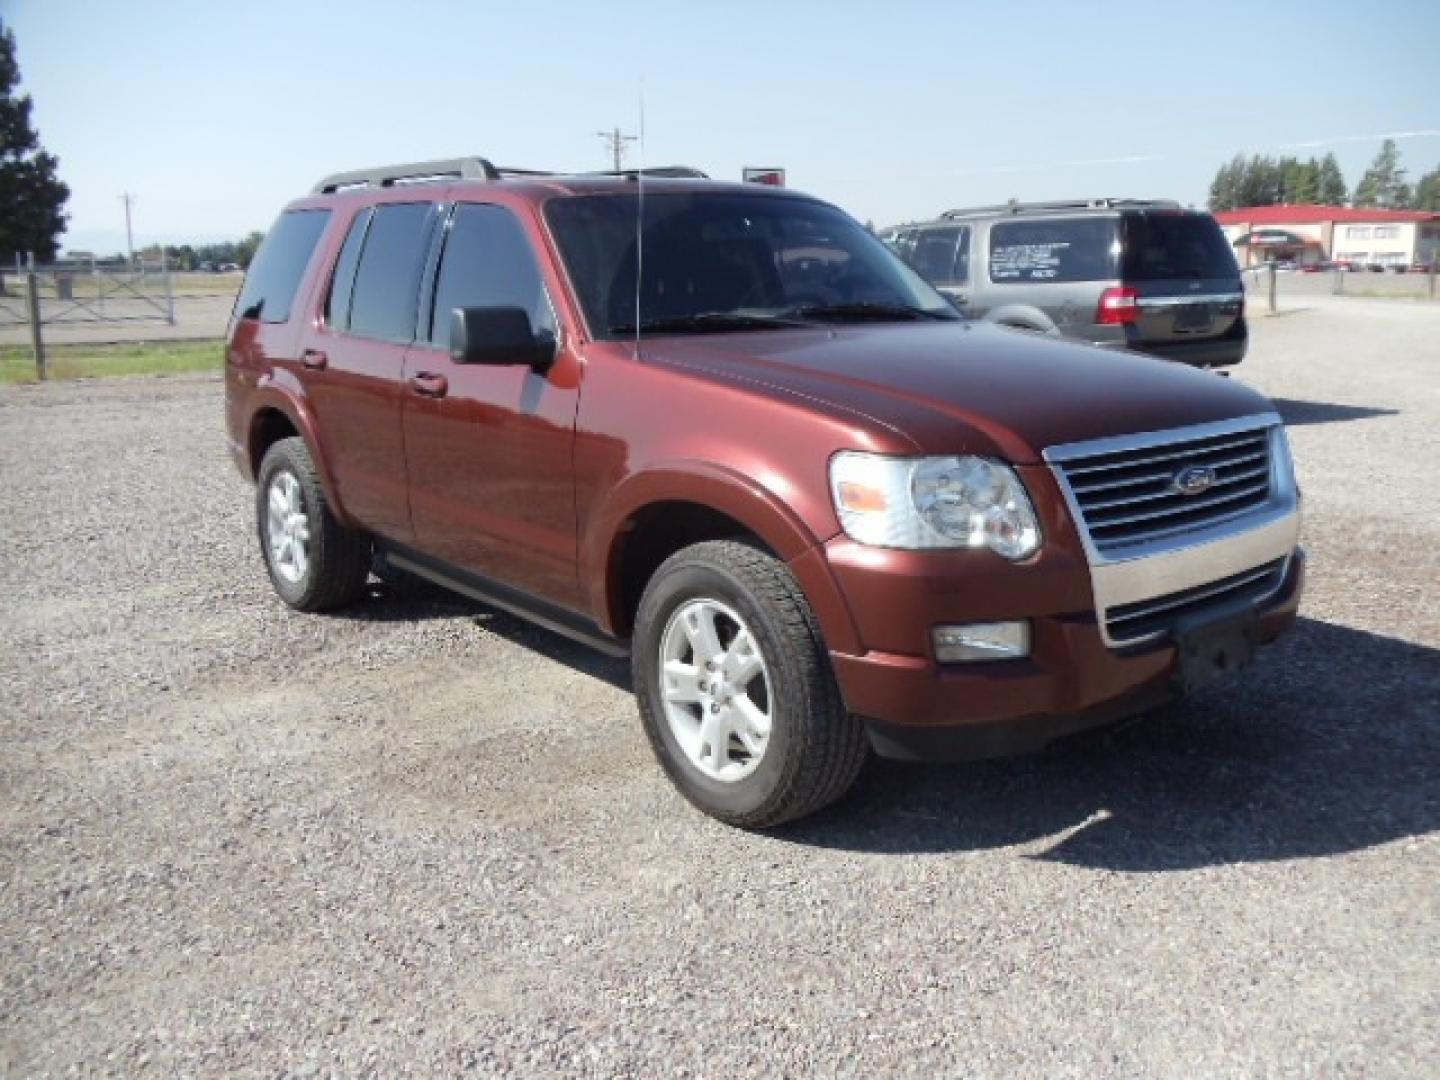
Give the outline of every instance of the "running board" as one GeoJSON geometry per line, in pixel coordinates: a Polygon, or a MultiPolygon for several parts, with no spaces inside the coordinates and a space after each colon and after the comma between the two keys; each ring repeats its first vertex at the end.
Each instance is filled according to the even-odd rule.
{"type": "Polygon", "coordinates": [[[624,658],[630,655],[629,643],[605,633],[591,619],[515,588],[469,572],[407,548],[386,542],[377,545],[383,559],[398,568],[452,591],[499,609],[593,648],[611,657],[624,658]]]}

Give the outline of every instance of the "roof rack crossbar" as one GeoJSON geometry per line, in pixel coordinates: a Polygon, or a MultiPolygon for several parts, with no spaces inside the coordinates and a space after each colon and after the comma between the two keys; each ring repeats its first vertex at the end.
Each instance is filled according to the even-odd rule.
{"type": "Polygon", "coordinates": [[[659,178],[692,179],[709,179],[708,174],[696,168],[682,165],[667,165],[665,166],[651,166],[639,169],[604,170],[579,174],[590,176],[613,176],[633,179],[641,176],[659,178]]]}
{"type": "Polygon", "coordinates": [[[1038,212],[1135,208],[1180,209],[1180,204],[1173,200],[1157,200],[1126,198],[1103,197],[1101,198],[1077,199],[1034,202],[1022,202],[1015,200],[1005,204],[955,209],[949,210],[940,215],[944,220],[992,214],[1008,213],[1015,214],[1038,212]]]}
{"type": "Polygon", "coordinates": [[[500,179],[505,172],[517,174],[529,171],[515,169],[501,170],[482,157],[460,158],[391,165],[336,173],[325,177],[314,186],[311,194],[330,194],[345,188],[365,186],[388,187],[403,182],[414,182],[437,179],[470,179],[493,180],[500,179]]]}

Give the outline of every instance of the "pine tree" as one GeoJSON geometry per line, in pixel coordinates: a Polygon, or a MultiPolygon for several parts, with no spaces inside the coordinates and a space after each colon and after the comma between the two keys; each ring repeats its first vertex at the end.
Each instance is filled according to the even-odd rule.
{"type": "Polygon", "coordinates": [[[41,148],[38,134],[31,125],[32,98],[16,93],[20,74],[15,55],[15,39],[12,31],[0,24],[0,260],[10,264],[17,254],[33,253],[38,262],[54,260],[58,239],[67,224],[64,209],[70,190],[57,176],[58,159],[41,148]]]}
{"type": "Polygon", "coordinates": [[[1412,202],[1412,208],[1418,210],[1440,212],[1440,166],[1422,176],[1416,187],[1412,202]]]}
{"type": "Polygon", "coordinates": [[[1358,207],[1375,207],[1391,209],[1402,209],[1408,207],[1410,200],[1410,187],[1405,181],[1406,170],[1400,167],[1398,150],[1393,140],[1385,139],[1375,159],[1356,188],[1354,204],[1358,207]]]}
{"type": "Polygon", "coordinates": [[[1319,163],[1316,199],[1319,204],[1333,206],[1342,205],[1348,197],[1348,191],[1343,176],[1333,152],[1327,154],[1319,163]]]}
{"type": "Polygon", "coordinates": [[[1221,166],[1218,170],[1211,184],[1208,203],[1211,211],[1222,211],[1236,208],[1242,204],[1238,200],[1240,180],[1245,168],[1244,159],[1238,154],[1232,161],[1221,166]]]}

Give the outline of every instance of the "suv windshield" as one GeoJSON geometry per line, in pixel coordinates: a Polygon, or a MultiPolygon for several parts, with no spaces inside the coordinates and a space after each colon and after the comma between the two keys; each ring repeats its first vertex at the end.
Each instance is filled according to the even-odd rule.
{"type": "Polygon", "coordinates": [[[1207,213],[1165,212],[1131,213],[1125,215],[1124,279],[1136,281],[1214,278],[1232,278],[1238,275],[1238,267],[1233,253],[1216,221],[1207,213]]]}
{"type": "Polygon", "coordinates": [[[546,215],[593,334],[602,338],[629,337],[638,329],[659,333],[709,333],[834,322],[958,319],[951,304],[845,213],[822,203],[798,197],[731,193],[646,193],[644,197],[643,257],[637,257],[637,195],[628,193],[558,198],[547,203],[546,215]],[[637,319],[637,272],[642,278],[637,319]]]}

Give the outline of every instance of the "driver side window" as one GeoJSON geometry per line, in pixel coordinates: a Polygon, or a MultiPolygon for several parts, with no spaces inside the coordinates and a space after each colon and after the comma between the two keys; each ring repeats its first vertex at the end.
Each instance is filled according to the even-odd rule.
{"type": "Polygon", "coordinates": [[[429,341],[438,348],[448,347],[451,310],[460,307],[519,307],[528,312],[535,334],[555,336],[556,320],[529,240],[515,215],[506,208],[488,204],[470,203],[457,206],[448,229],[439,268],[430,323],[429,341]]]}

